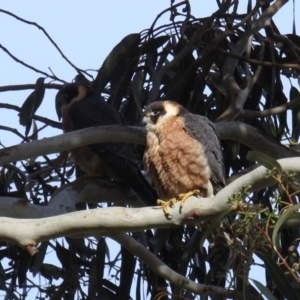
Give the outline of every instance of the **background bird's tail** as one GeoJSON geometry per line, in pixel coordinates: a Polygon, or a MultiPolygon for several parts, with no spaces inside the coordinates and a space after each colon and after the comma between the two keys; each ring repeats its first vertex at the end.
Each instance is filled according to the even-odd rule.
{"type": "Polygon", "coordinates": [[[136,164],[132,162],[114,154],[109,152],[105,152],[101,154],[101,155],[104,160],[108,163],[113,170],[115,170],[122,181],[130,186],[141,200],[143,201],[146,206],[152,206],[157,205],[156,200],[157,202],[158,197],[157,193],[142,173],[136,164]]]}

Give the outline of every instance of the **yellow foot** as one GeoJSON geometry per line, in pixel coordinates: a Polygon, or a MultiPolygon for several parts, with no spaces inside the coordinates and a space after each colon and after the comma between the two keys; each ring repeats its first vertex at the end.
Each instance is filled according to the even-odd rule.
{"type": "Polygon", "coordinates": [[[193,195],[198,196],[200,195],[200,190],[196,189],[191,191],[190,191],[186,193],[179,194],[178,197],[178,201],[180,201],[180,207],[179,211],[181,211],[185,201],[186,201],[186,199],[193,195]]]}
{"type": "Polygon", "coordinates": [[[173,206],[177,201],[177,199],[175,198],[173,198],[167,201],[162,200],[158,199],[157,202],[157,204],[162,206],[163,207],[163,211],[165,215],[169,215],[170,214],[168,208],[173,206]]]}
{"type": "Polygon", "coordinates": [[[157,202],[157,204],[162,206],[164,211],[165,215],[169,215],[170,214],[168,208],[173,206],[176,202],[180,201],[180,207],[179,211],[181,212],[183,205],[186,199],[193,195],[200,195],[200,190],[195,189],[186,193],[179,194],[177,197],[178,198],[171,198],[170,200],[166,201],[158,199],[157,202]]]}

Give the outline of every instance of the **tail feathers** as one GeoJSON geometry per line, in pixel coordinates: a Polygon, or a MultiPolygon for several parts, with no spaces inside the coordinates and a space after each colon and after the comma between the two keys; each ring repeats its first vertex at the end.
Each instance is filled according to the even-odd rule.
{"type": "Polygon", "coordinates": [[[130,186],[147,206],[151,206],[156,205],[157,198],[158,198],[157,194],[150,184],[141,172],[136,164],[124,158],[109,152],[105,152],[100,155],[106,162],[118,175],[122,181],[130,186]]]}

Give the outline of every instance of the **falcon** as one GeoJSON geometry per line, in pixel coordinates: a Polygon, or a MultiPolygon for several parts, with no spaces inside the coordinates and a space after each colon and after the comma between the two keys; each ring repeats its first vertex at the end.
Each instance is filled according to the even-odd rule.
{"type": "MultiPolygon", "coordinates": [[[[123,182],[130,186],[146,205],[154,205],[157,195],[152,187],[141,172],[139,168],[140,161],[137,152],[133,145],[125,143],[111,142],[97,143],[71,150],[71,157],[76,164],[88,175],[107,178],[123,182]]],[[[62,87],[56,96],[56,109],[59,119],[62,119],[62,123],[64,132],[68,132],[101,125],[118,125],[127,126],[124,117],[100,96],[96,94],[92,88],[87,84],[79,83],[71,83],[62,87]]]]}
{"type": "Polygon", "coordinates": [[[168,207],[179,200],[181,209],[185,199],[194,194],[200,195],[202,197],[211,197],[225,186],[225,177],[224,166],[221,149],[214,125],[205,117],[190,113],[183,107],[176,102],[168,101],[156,101],[149,105],[144,112],[143,123],[145,125],[147,133],[146,138],[146,147],[143,159],[145,168],[155,187],[159,195],[162,200],[158,199],[158,204],[162,204],[165,215],[169,214],[168,207]]]}

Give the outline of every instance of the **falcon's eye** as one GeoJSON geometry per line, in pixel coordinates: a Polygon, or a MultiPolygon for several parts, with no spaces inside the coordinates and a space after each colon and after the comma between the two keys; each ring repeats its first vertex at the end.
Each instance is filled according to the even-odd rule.
{"type": "Polygon", "coordinates": [[[158,116],[159,115],[161,111],[157,109],[155,110],[154,110],[151,112],[151,116],[154,117],[158,116]]]}

